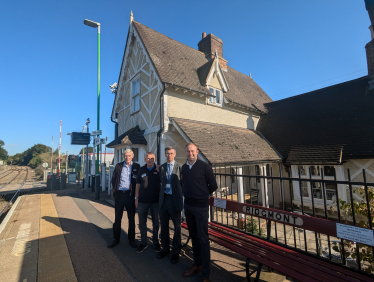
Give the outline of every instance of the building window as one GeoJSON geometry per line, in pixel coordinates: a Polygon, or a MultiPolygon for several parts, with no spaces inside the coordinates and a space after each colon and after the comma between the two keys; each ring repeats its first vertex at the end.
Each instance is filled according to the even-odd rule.
{"type": "Polygon", "coordinates": [[[336,199],[336,184],[332,183],[333,184],[326,184],[326,196],[327,200],[335,201],[336,199]]]}
{"type": "Polygon", "coordinates": [[[132,106],[133,112],[139,111],[140,105],[139,107],[140,95],[140,78],[139,76],[132,81],[132,106]]]}
{"type": "Polygon", "coordinates": [[[327,176],[335,176],[335,168],[332,166],[324,166],[324,175],[327,176]]]}
{"type": "Polygon", "coordinates": [[[318,199],[322,199],[323,197],[322,192],[321,183],[319,182],[312,182],[312,190],[313,198],[318,199]]]}
{"type": "MultiPolygon", "coordinates": [[[[256,175],[261,176],[261,171],[259,165],[255,165],[255,171],[256,175]]],[[[261,178],[256,178],[257,183],[260,183],[261,182],[261,178]]]]}
{"type": "Polygon", "coordinates": [[[209,101],[211,104],[215,104],[222,105],[222,91],[211,87],[209,87],[210,92],[216,97],[211,97],[210,96],[209,101]]]}
{"type": "Polygon", "coordinates": [[[320,176],[320,167],[318,166],[310,166],[311,175],[314,176],[320,176]]]}
{"type": "Polygon", "coordinates": [[[320,203],[325,199],[331,203],[331,201],[336,201],[336,193],[337,185],[333,183],[333,184],[311,181],[308,179],[310,178],[314,180],[322,179],[322,173],[324,177],[324,179],[333,180],[335,175],[335,166],[309,165],[292,165],[292,172],[302,179],[299,181],[292,181],[293,186],[295,186],[296,191],[294,190],[296,194],[294,196],[299,199],[300,195],[296,195],[300,193],[303,198],[309,198],[305,200],[313,199],[320,203]],[[323,169],[323,172],[320,170],[323,169]]]}
{"type": "Polygon", "coordinates": [[[133,161],[136,162],[140,161],[139,160],[138,148],[131,148],[132,152],[133,150],[134,156],[133,161]]]}
{"type": "Polygon", "coordinates": [[[302,165],[298,166],[299,171],[300,175],[306,176],[307,175],[306,172],[306,167],[304,166],[300,166],[302,165]]]}
{"type": "Polygon", "coordinates": [[[301,181],[301,188],[302,196],[306,198],[309,198],[309,191],[308,182],[306,181],[301,181]]]}

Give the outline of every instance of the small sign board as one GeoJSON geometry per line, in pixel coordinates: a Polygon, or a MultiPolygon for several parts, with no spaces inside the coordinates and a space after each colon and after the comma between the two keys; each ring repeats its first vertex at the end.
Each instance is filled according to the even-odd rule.
{"type": "Polygon", "coordinates": [[[90,134],[95,135],[102,135],[102,130],[98,130],[96,131],[92,131],[92,133],[90,134]]]}
{"type": "Polygon", "coordinates": [[[226,209],[226,200],[215,198],[214,199],[214,207],[225,209],[226,209]]]}
{"type": "Polygon", "coordinates": [[[0,165],[3,165],[3,160],[0,160],[0,165]]]}
{"type": "Polygon", "coordinates": [[[41,165],[45,168],[49,167],[48,166],[48,163],[44,163],[41,165]]]}
{"type": "Polygon", "coordinates": [[[337,237],[340,238],[360,243],[367,245],[374,246],[374,234],[373,230],[343,224],[337,223],[336,224],[337,237]]]}
{"type": "Polygon", "coordinates": [[[68,175],[68,183],[76,183],[76,173],[74,172],[69,172],[68,175]]]}
{"type": "Polygon", "coordinates": [[[90,133],[74,132],[72,132],[71,135],[71,145],[86,145],[90,144],[90,137],[91,139],[90,133]]]}
{"type": "Polygon", "coordinates": [[[105,144],[105,138],[96,137],[94,140],[94,145],[96,146],[101,144],[105,144]]]}

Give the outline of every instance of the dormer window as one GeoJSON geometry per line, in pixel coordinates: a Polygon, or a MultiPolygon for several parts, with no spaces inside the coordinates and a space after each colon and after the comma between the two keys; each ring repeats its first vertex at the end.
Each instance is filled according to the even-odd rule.
{"type": "Polygon", "coordinates": [[[218,89],[210,87],[209,88],[210,92],[216,97],[210,97],[209,99],[209,103],[218,105],[222,105],[222,91],[218,89]]]}

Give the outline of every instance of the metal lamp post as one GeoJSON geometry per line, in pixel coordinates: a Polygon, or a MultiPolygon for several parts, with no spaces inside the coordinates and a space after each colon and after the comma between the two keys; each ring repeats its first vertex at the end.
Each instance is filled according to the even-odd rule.
{"type": "MultiPolygon", "coordinates": [[[[98,29],[98,74],[97,79],[98,77],[97,84],[97,129],[99,132],[100,128],[100,23],[85,19],[84,22],[85,25],[95,28],[97,27],[98,29]]],[[[97,145],[97,149],[96,168],[96,177],[98,177],[99,173],[99,145],[97,145]]],[[[99,200],[100,195],[99,192],[98,194],[99,190],[97,187],[96,194],[95,200],[99,200]]]]}
{"type": "MultiPolygon", "coordinates": [[[[89,166],[88,153],[88,149],[89,145],[87,145],[86,148],[86,171],[85,175],[86,175],[84,188],[88,188],[89,174],[89,166]]],[[[90,120],[91,119],[87,118],[86,123],[87,129],[87,133],[89,133],[89,126],[90,120]]]]}

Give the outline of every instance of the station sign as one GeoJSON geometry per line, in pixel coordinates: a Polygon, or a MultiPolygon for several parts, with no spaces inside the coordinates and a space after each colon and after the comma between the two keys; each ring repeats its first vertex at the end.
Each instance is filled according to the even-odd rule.
{"type": "Polygon", "coordinates": [[[102,135],[102,130],[98,130],[96,131],[92,131],[91,134],[94,135],[102,135]]]}
{"type": "Polygon", "coordinates": [[[48,163],[44,163],[41,165],[45,168],[49,167],[48,166],[48,163]]]}
{"type": "Polygon", "coordinates": [[[86,145],[90,144],[90,133],[74,132],[72,132],[71,135],[71,145],[86,145]]]}

